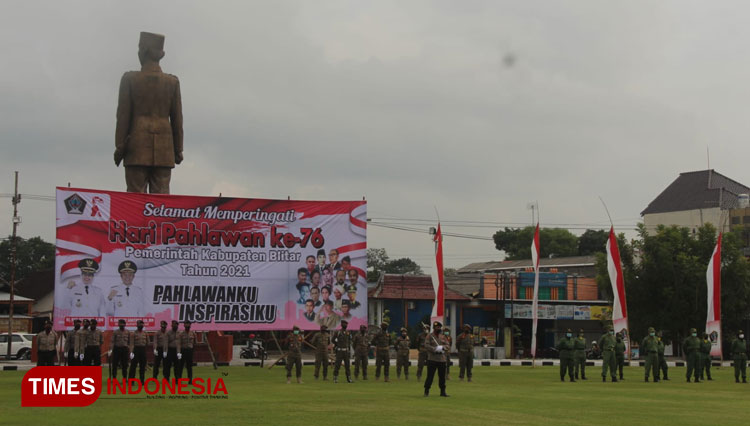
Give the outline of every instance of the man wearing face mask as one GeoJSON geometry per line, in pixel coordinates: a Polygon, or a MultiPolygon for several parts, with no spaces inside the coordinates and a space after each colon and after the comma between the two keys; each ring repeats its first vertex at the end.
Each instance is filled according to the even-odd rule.
{"type": "Polygon", "coordinates": [[[352,383],[351,377],[350,362],[351,333],[347,331],[348,321],[342,319],[341,324],[341,330],[336,332],[333,337],[333,342],[335,354],[334,383],[338,383],[338,374],[342,363],[344,364],[346,377],[348,383],[352,383]]]}
{"type": "Polygon", "coordinates": [[[663,336],[661,329],[657,334],[658,344],[658,350],[659,368],[657,369],[657,373],[661,372],[661,379],[669,381],[668,374],[668,366],[666,362],[665,355],[665,345],[662,338],[663,336]]]}
{"type": "Polygon", "coordinates": [[[122,375],[123,379],[128,379],[127,369],[130,350],[129,351],[131,337],[131,333],[125,329],[126,321],[123,319],[118,319],[118,329],[113,332],[112,335],[111,346],[112,356],[110,365],[115,367],[112,370],[112,376],[115,380],[117,377],[117,369],[122,367],[122,375]]]}
{"type": "Polygon", "coordinates": [[[287,384],[289,384],[291,380],[292,368],[294,366],[296,370],[296,375],[297,383],[302,384],[301,375],[302,367],[301,352],[303,337],[300,329],[298,326],[294,326],[292,331],[289,334],[287,338],[288,350],[286,361],[287,380],[287,384]]]}
{"type": "Polygon", "coordinates": [[[192,372],[193,356],[193,351],[196,341],[196,335],[194,331],[191,331],[191,321],[185,319],[184,324],[184,330],[178,333],[178,338],[179,340],[181,353],[178,353],[178,357],[181,357],[176,368],[176,377],[181,378],[182,376],[183,369],[186,368],[189,381],[187,382],[191,385],[193,376],[192,372]]]}
{"type": "Polygon", "coordinates": [[[742,383],[747,383],[746,378],[747,356],[747,348],[744,334],[742,330],[739,330],[737,338],[733,340],[730,351],[733,357],[734,365],[735,382],[739,383],[740,374],[742,378],[742,383]]]}
{"type": "Polygon", "coordinates": [[[619,373],[619,380],[624,380],[623,370],[624,370],[625,355],[626,347],[625,343],[623,339],[622,333],[618,332],[616,335],[615,354],[617,369],[619,373]]]}
{"type": "Polygon", "coordinates": [[[82,329],[76,333],[76,339],[75,343],[76,351],[78,359],[78,365],[83,365],[85,357],[85,353],[87,336],[89,332],[90,324],[90,319],[84,319],[82,323],[82,329]]]}
{"type": "MultiPolygon", "coordinates": [[[[143,330],[144,324],[142,320],[137,320],[137,329],[133,332],[129,347],[130,351],[130,356],[131,362],[128,376],[129,380],[135,378],[136,365],[139,367],[139,378],[141,383],[145,383],[146,356],[146,347],[148,344],[148,334],[143,330]]],[[[156,364],[154,368],[158,368],[156,364]]]]}
{"type": "Polygon", "coordinates": [[[417,347],[419,351],[418,355],[417,374],[417,378],[418,382],[421,379],[423,368],[427,363],[428,355],[425,345],[426,340],[429,336],[429,324],[423,324],[423,332],[418,335],[417,340],[417,347]]]}
{"type": "Polygon", "coordinates": [[[574,340],[574,351],[573,355],[574,361],[574,368],[575,378],[577,381],[579,377],[583,380],[587,380],[585,374],[586,358],[585,351],[586,347],[586,343],[583,329],[580,329],[578,335],[574,340]],[[578,375],[580,370],[580,376],[578,375]]]}
{"type": "Polygon", "coordinates": [[[153,378],[158,378],[160,364],[166,368],[166,363],[168,343],[167,336],[167,322],[163,320],[160,323],[160,330],[155,333],[153,343],[154,350],[153,351],[154,355],[153,378]]]}
{"type": "Polygon", "coordinates": [[[704,332],[702,337],[700,349],[700,356],[701,360],[699,368],[700,370],[700,379],[703,380],[705,376],[705,378],[710,381],[712,381],[711,372],[711,355],[710,355],[712,344],[707,333],[704,332]]]}
{"type": "Polygon", "coordinates": [[[683,350],[686,355],[687,367],[687,371],[686,376],[687,382],[690,382],[690,376],[694,374],[694,382],[699,383],[699,362],[700,340],[697,336],[697,330],[694,328],[690,328],[690,335],[683,342],[683,350]]]}
{"type": "Polygon", "coordinates": [[[397,359],[397,378],[400,379],[401,373],[402,368],[403,368],[405,379],[408,380],[409,354],[410,340],[407,333],[407,329],[402,327],[400,331],[401,331],[401,335],[397,339],[396,343],[397,359]]]}
{"type": "Polygon", "coordinates": [[[360,332],[353,336],[354,350],[354,378],[358,380],[360,367],[361,367],[362,371],[363,380],[367,380],[368,353],[369,347],[369,340],[367,334],[367,325],[360,325],[360,332]]]}
{"type": "Polygon", "coordinates": [[[473,355],[473,348],[474,344],[471,325],[467,324],[463,324],[463,333],[457,337],[457,348],[459,356],[459,379],[462,381],[466,372],[467,381],[472,382],[473,355]]]}
{"type": "Polygon", "coordinates": [[[55,349],[56,339],[57,338],[56,334],[52,329],[52,323],[48,319],[45,323],[44,330],[37,334],[36,338],[37,348],[37,366],[54,366],[55,349]]]}
{"type": "Polygon", "coordinates": [[[433,333],[428,336],[425,343],[425,346],[428,352],[427,371],[427,376],[424,385],[424,397],[429,396],[429,391],[433,381],[436,370],[439,378],[439,385],[441,392],[440,397],[449,397],[446,393],[445,371],[446,361],[445,352],[449,349],[448,342],[442,332],[442,324],[436,320],[433,324],[433,333]]]}
{"type": "Polygon", "coordinates": [[[655,330],[653,327],[649,327],[647,336],[642,340],[640,348],[645,359],[645,372],[644,381],[649,382],[649,375],[653,372],[654,382],[659,382],[658,363],[658,341],[655,334],[655,330]]]}
{"type": "Polygon", "coordinates": [[[331,344],[331,340],[329,331],[327,325],[321,325],[319,332],[315,334],[312,340],[312,344],[315,348],[315,363],[314,376],[315,380],[318,380],[321,367],[322,365],[323,373],[323,380],[327,380],[328,369],[330,361],[329,356],[329,351],[331,344]]]}
{"type": "Polygon", "coordinates": [[[182,356],[181,351],[181,343],[178,334],[179,324],[177,320],[172,320],[171,325],[171,329],[166,333],[167,341],[167,355],[164,364],[164,376],[169,382],[172,367],[174,367],[175,378],[180,380],[180,373],[177,367],[178,363],[182,356]]]}
{"type": "Polygon", "coordinates": [[[603,364],[602,365],[602,381],[606,383],[607,370],[609,369],[612,382],[617,382],[616,371],[616,359],[615,352],[616,340],[613,327],[611,325],[607,327],[606,333],[602,335],[599,342],[602,353],[603,364]]]}
{"type": "Polygon", "coordinates": [[[74,329],[67,331],[67,335],[65,341],[64,347],[64,351],[67,357],[67,366],[75,366],[79,365],[78,352],[78,347],[76,342],[77,336],[80,330],[81,326],[81,320],[77,318],[74,322],[74,329]]]}
{"type": "Polygon", "coordinates": [[[384,373],[384,381],[389,383],[389,378],[390,356],[389,352],[391,344],[391,337],[387,330],[389,324],[382,322],[380,331],[373,337],[373,344],[376,348],[376,380],[379,380],[382,366],[384,373]]]}
{"type": "Polygon", "coordinates": [[[574,376],[573,353],[575,345],[571,329],[567,329],[564,337],[559,340],[557,346],[557,350],[559,351],[560,369],[560,375],[561,381],[564,381],[566,370],[568,373],[570,382],[575,382],[574,376]]]}
{"type": "Polygon", "coordinates": [[[450,335],[450,330],[445,327],[443,332],[445,337],[448,342],[446,353],[445,352],[446,358],[446,380],[450,380],[450,367],[452,363],[450,357],[452,345],[452,338],[450,335]]]}
{"type": "Polygon", "coordinates": [[[101,330],[97,329],[97,321],[94,319],[90,321],[90,329],[86,335],[85,352],[84,361],[83,365],[88,366],[92,365],[97,366],[101,366],[101,346],[103,343],[103,336],[101,330]]]}

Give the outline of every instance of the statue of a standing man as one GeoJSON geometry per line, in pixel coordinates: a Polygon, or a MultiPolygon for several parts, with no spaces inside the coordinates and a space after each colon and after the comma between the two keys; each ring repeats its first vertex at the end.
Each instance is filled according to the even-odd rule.
{"type": "Polygon", "coordinates": [[[117,167],[124,159],[125,177],[128,192],[153,193],[168,194],[172,168],[183,160],[183,144],[182,111],[179,81],[176,76],[161,72],[159,62],[164,55],[164,36],[141,31],[140,36],[138,55],[142,67],[140,71],[126,72],[121,79],[117,112],[114,160],[117,167]]]}

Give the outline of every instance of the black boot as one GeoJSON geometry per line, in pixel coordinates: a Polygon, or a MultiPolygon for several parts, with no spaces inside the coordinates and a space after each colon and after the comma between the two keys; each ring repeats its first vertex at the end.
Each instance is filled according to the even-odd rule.
{"type": "Polygon", "coordinates": [[[619,380],[615,377],[612,377],[612,382],[616,382],[619,380]]]}
{"type": "Polygon", "coordinates": [[[606,377],[604,376],[602,376],[602,382],[606,382],[606,377]]]}
{"type": "Polygon", "coordinates": [[[649,379],[647,375],[644,380],[645,382],[649,382],[649,379]]]}
{"type": "Polygon", "coordinates": [[[427,389],[425,389],[424,393],[424,397],[428,397],[429,395],[429,390],[427,389]]]}
{"type": "Polygon", "coordinates": [[[441,393],[440,396],[443,397],[449,397],[448,393],[447,395],[444,389],[440,391],[442,392],[441,393]]]}

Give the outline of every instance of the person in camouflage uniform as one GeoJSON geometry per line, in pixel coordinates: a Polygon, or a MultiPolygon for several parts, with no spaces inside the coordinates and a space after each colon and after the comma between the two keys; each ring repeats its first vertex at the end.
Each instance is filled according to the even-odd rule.
{"type": "Polygon", "coordinates": [[[559,340],[556,347],[559,352],[560,368],[560,375],[561,381],[564,381],[566,371],[569,373],[569,382],[575,382],[574,375],[573,355],[574,347],[574,340],[572,337],[572,329],[567,329],[564,337],[559,340]]]}
{"type": "Polygon", "coordinates": [[[621,332],[616,333],[615,353],[616,363],[617,369],[619,373],[619,380],[624,380],[624,370],[625,358],[626,346],[621,332]]]}
{"type": "Polygon", "coordinates": [[[429,334],[429,327],[427,324],[423,324],[423,332],[418,335],[416,344],[418,351],[417,376],[417,380],[421,379],[423,369],[427,362],[428,353],[425,347],[425,341],[429,334]]]}
{"type": "Polygon", "coordinates": [[[459,357],[459,379],[462,381],[466,372],[467,381],[472,382],[472,372],[474,355],[473,350],[474,344],[471,325],[467,324],[463,324],[463,333],[458,336],[456,344],[459,357]]]}
{"type": "Polygon", "coordinates": [[[688,382],[690,382],[690,376],[694,374],[694,382],[696,383],[700,382],[699,377],[700,363],[700,346],[701,342],[697,335],[697,330],[691,327],[690,334],[683,342],[683,350],[686,355],[687,367],[686,377],[688,382]]]}
{"type": "Polygon", "coordinates": [[[700,380],[704,380],[704,376],[707,380],[712,381],[711,372],[711,350],[712,344],[707,333],[704,332],[700,347],[701,360],[700,369],[700,380]]]}
{"type": "MultiPolygon", "coordinates": [[[[658,346],[658,358],[659,366],[657,370],[657,374],[661,372],[661,375],[660,379],[668,381],[670,380],[668,377],[668,366],[665,357],[665,345],[663,341],[663,335],[662,331],[657,332],[658,346]]],[[[659,376],[656,377],[659,378],[659,376]]]]}
{"type": "Polygon", "coordinates": [[[382,366],[384,372],[384,378],[385,382],[389,382],[390,353],[389,354],[391,343],[391,337],[388,331],[388,323],[382,322],[380,331],[373,337],[373,343],[376,348],[376,373],[375,371],[376,380],[379,380],[382,366]]]}
{"type": "Polygon", "coordinates": [[[746,379],[747,357],[747,347],[744,334],[742,330],[738,330],[738,337],[734,339],[731,345],[730,352],[733,358],[735,379],[736,383],[739,383],[740,374],[742,378],[742,383],[747,383],[746,379]]]}
{"type": "Polygon", "coordinates": [[[354,377],[358,379],[360,367],[361,367],[363,380],[367,380],[368,353],[369,347],[369,339],[367,335],[367,325],[360,325],[360,332],[353,336],[354,350],[354,377]]]}
{"type": "Polygon", "coordinates": [[[616,340],[613,327],[610,325],[605,333],[600,338],[599,344],[602,351],[602,357],[603,361],[602,368],[602,381],[606,383],[606,377],[608,368],[610,373],[612,382],[617,382],[616,371],[616,359],[615,352],[616,340]]]}
{"type": "Polygon", "coordinates": [[[286,370],[287,384],[291,383],[292,366],[296,366],[296,375],[297,383],[302,383],[301,377],[302,365],[302,356],[301,352],[303,341],[304,339],[298,326],[294,326],[292,330],[287,337],[288,349],[286,361],[286,370]]]}
{"type": "Polygon", "coordinates": [[[586,357],[585,351],[586,347],[586,341],[584,335],[584,330],[580,328],[578,336],[574,340],[574,351],[573,355],[574,365],[574,375],[576,380],[580,378],[583,380],[587,380],[585,375],[586,357]],[[578,375],[580,370],[580,376],[578,375]]]}
{"type": "Polygon", "coordinates": [[[327,325],[321,325],[318,334],[317,332],[312,340],[312,344],[315,348],[315,365],[314,376],[315,380],[318,380],[321,366],[323,367],[323,380],[327,380],[327,376],[330,358],[329,351],[331,344],[330,334],[327,325]]]}
{"type": "Polygon", "coordinates": [[[403,367],[405,379],[408,380],[409,354],[410,340],[407,333],[407,329],[402,327],[401,330],[401,335],[397,339],[396,344],[397,358],[396,363],[397,361],[397,378],[400,379],[401,373],[403,367]]]}
{"type": "Polygon", "coordinates": [[[344,364],[346,377],[348,383],[352,383],[350,365],[351,354],[350,349],[352,341],[351,334],[347,329],[348,325],[348,321],[342,319],[341,324],[341,330],[336,332],[333,337],[333,341],[335,354],[334,383],[338,383],[338,377],[340,368],[342,363],[344,364]]]}
{"type": "Polygon", "coordinates": [[[645,372],[644,381],[649,382],[649,374],[653,371],[654,382],[659,382],[658,363],[658,340],[656,337],[655,329],[653,327],[649,327],[647,336],[642,340],[640,349],[645,359],[645,372]]]}

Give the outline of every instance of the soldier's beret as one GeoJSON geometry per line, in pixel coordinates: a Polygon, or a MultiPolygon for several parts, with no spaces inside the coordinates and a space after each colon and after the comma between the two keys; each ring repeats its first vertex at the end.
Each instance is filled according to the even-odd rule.
{"type": "Polygon", "coordinates": [[[433,322],[433,327],[442,327],[442,323],[438,321],[434,321],[436,322],[433,322]]]}
{"type": "Polygon", "coordinates": [[[119,273],[126,272],[135,272],[137,271],[137,267],[135,263],[131,261],[127,260],[122,262],[121,262],[118,267],[118,271],[119,273]]]}
{"type": "Polygon", "coordinates": [[[82,259],[78,264],[79,269],[83,272],[96,273],[99,269],[99,264],[93,259],[88,258],[86,259],[82,259]]]}

